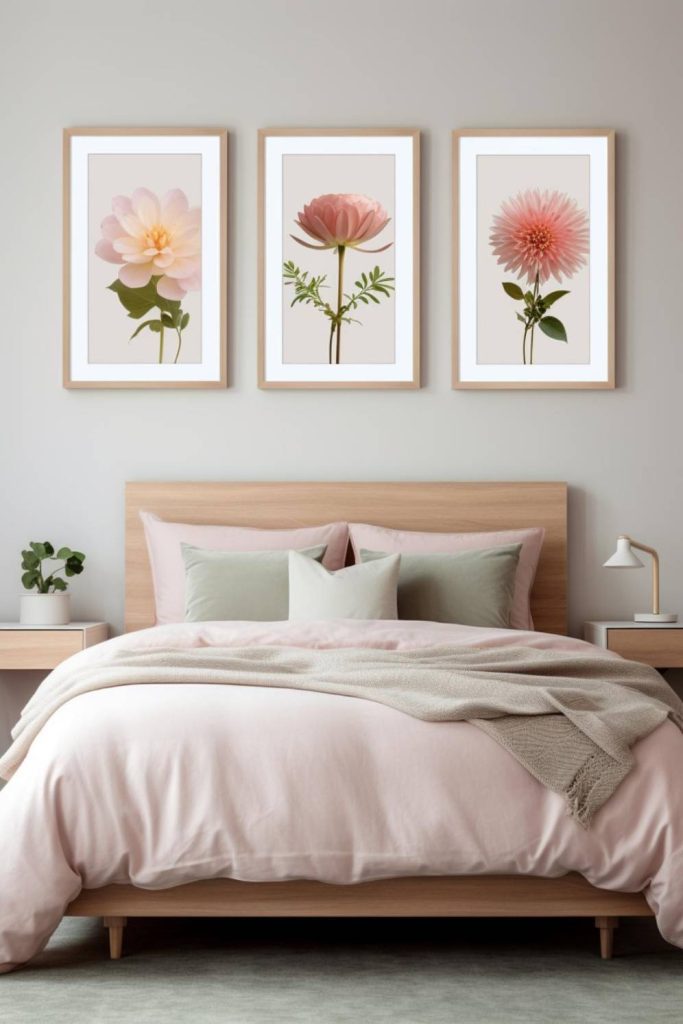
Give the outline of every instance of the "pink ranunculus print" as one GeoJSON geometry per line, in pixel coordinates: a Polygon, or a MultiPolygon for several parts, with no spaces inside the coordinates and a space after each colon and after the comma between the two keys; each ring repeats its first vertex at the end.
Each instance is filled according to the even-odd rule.
{"type": "Polygon", "coordinates": [[[590,246],[590,233],[587,213],[568,195],[559,191],[541,191],[537,188],[523,191],[503,202],[499,212],[493,216],[489,239],[493,255],[504,269],[534,288],[526,291],[516,282],[506,281],[501,284],[511,299],[524,302],[523,314],[517,313],[517,319],[523,322],[522,363],[533,364],[535,326],[549,337],[566,343],[568,339],[564,323],[547,313],[552,305],[570,292],[566,290],[555,290],[543,296],[539,293],[540,286],[552,277],[561,283],[564,277],[571,278],[586,265],[590,246]],[[527,360],[527,338],[530,342],[527,360]]]}
{"type": "Polygon", "coordinates": [[[300,269],[293,260],[285,261],[283,268],[284,284],[294,288],[294,296],[291,306],[299,304],[312,306],[325,316],[329,333],[327,339],[329,364],[341,363],[341,338],[342,324],[361,324],[350,314],[364,305],[379,304],[382,298],[390,298],[394,288],[394,278],[387,275],[377,266],[360,273],[351,293],[344,292],[344,265],[347,248],[362,253],[376,253],[386,251],[394,242],[390,242],[378,248],[366,248],[366,244],[380,234],[390,221],[387,211],[379,201],[364,195],[349,193],[328,193],[316,197],[306,203],[295,219],[295,223],[312,241],[308,241],[291,234],[291,238],[304,247],[316,250],[336,250],[338,261],[336,308],[326,301],[322,292],[326,287],[327,274],[316,276],[300,269]]]}
{"type": "Polygon", "coordinates": [[[180,189],[172,189],[160,199],[148,188],[137,188],[130,197],[117,195],[112,202],[112,213],[101,222],[102,237],[95,247],[96,254],[103,259],[120,266],[118,278],[127,288],[141,288],[147,285],[152,277],[159,277],[156,283],[157,293],[165,299],[179,301],[191,290],[198,290],[201,286],[201,209],[197,207],[190,208],[186,194],[180,189]]]}

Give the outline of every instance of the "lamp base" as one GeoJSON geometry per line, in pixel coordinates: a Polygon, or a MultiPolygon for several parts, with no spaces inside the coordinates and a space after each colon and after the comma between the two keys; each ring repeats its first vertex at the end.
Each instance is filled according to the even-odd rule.
{"type": "Polygon", "coordinates": [[[678,615],[674,613],[634,613],[634,621],[638,622],[665,623],[673,623],[678,621],[678,615]]]}

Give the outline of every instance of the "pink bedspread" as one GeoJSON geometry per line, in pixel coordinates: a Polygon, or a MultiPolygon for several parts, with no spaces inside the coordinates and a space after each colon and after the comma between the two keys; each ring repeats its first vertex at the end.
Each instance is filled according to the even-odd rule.
{"type": "MultiPolygon", "coordinates": [[[[636,766],[586,831],[568,816],[563,799],[540,785],[497,743],[468,723],[427,723],[371,701],[308,692],[247,686],[132,685],[85,694],[64,705],[43,728],[20,768],[0,794],[0,972],[26,962],[42,948],[79,889],[123,882],[154,890],[204,878],[227,877],[258,881],[309,877],[339,884],[391,876],[428,874],[524,873],[551,876],[577,870],[598,887],[627,891],[645,890],[664,937],[683,948],[683,735],[668,721],[635,747],[636,766]]],[[[122,637],[74,656],[95,665],[112,646],[138,649],[256,644],[325,647],[415,648],[438,644],[493,646],[510,644],[573,650],[584,646],[581,641],[536,633],[471,628],[432,623],[339,621],[331,623],[219,623],[164,626],[122,637]]]]}

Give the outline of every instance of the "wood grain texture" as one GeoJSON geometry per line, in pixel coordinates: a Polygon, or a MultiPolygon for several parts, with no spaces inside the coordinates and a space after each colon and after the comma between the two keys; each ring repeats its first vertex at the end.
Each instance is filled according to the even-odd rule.
{"type": "Polygon", "coordinates": [[[609,650],[614,651],[626,658],[659,668],[683,668],[683,627],[679,629],[607,629],[607,646],[609,650]]]}
{"type": "Polygon", "coordinates": [[[538,631],[566,634],[566,483],[543,483],[218,483],[128,483],[126,487],[125,631],[147,628],[155,622],[152,582],[140,510],[152,511],[166,521],[247,526],[270,529],[301,527],[337,521],[362,522],[398,529],[443,532],[489,531],[544,526],[546,534],[531,601],[532,614],[538,631]]]}
{"type": "Polygon", "coordinates": [[[505,917],[585,917],[653,916],[642,893],[620,893],[597,889],[576,873],[557,878],[493,875],[438,877],[407,877],[336,886],[316,881],[248,882],[226,879],[201,881],[162,890],[144,890],[128,885],[111,885],[101,889],[85,890],[66,908],[67,916],[146,917],[186,916],[191,917],[505,917]]]}
{"type": "Polygon", "coordinates": [[[228,385],[227,372],[227,271],[228,133],[223,128],[148,128],[76,127],[63,130],[63,189],[62,194],[63,216],[62,266],[63,288],[63,351],[62,358],[63,388],[70,389],[208,389],[224,388],[228,385]],[[220,365],[218,380],[209,381],[93,381],[73,380],[71,372],[71,139],[80,136],[215,136],[219,137],[220,157],[220,265],[219,269],[220,291],[220,365]]]}
{"type": "Polygon", "coordinates": [[[616,385],[615,366],[615,132],[609,129],[459,129],[452,133],[452,328],[452,388],[457,389],[488,390],[504,389],[511,390],[568,390],[576,389],[599,390],[614,389],[616,385]],[[459,267],[460,263],[459,222],[460,189],[459,185],[460,137],[489,137],[501,136],[560,137],[565,136],[604,137],[607,141],[608,208],[607,221],[608,264],[607,271],[608,303],[608,375],[605,381],[549,381],[545,382],[463,381],[460,377],[459,348],[459,267]]]}
{"type": "Polygon", "coordinates": [[[258,165],[258,198],[257,223],[259,252],[258,263],[258,385],[260,389],[416,389],[420,387],[420,191],[420,130],[394,128],[362,129],[266,128],[258,131],[257,161],[258,165]],[[413,375],[410,381],[269,381],[266,375],[266,280],[265,265],[266,243],[265,239],[266,223],[265,198],[266,139],[274,136],[280,137],[297,136],[313,137],[317,136],[340,137],[366,136],[391,137],[411,137],[413,141],[413,342],[412,350],[413,375]]]}
{"type": "Polygon", "coordinates": [[[93,623],[82,626],[63,626],[53,629],[38,627],[14,629],[0,629],[0,670],[33,670],[52,669],[69,657],[85,648],[106,640],[108,635],[108,626],[104,623],[93,623]]]}

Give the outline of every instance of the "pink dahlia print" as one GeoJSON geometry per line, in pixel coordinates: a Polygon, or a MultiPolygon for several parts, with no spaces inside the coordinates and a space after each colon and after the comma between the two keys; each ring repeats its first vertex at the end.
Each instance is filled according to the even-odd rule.
{"type": "Polygon", "coordinates": [[[170,190],[161,200],[147,188],[138,188],[130,196],[116,196],[112,201],[112,214],[105,217],[101,224],[102,238],[96,243],[95,254],[105,261],[119,265],[118,277],[108,288],[116,293],[129,318],[140,320],[154,308],[159,309],[159,316],[141,322],[131,336],[131,340],[146,328],[159,335],[159,364],[164,361],[165,330],[175,332],[177,342],[173,362],[177,364],[182,345],[182,333],[188,325],[191,316],[182,310],[181,303],[188,291],[199,290],[201,286],[201,208],[190,208],[187,197],[181,189],[170,190]]]}
{"type": "Polygon", "coordinates": [[[341,324],[362,324],[349,315],[362,304],[380,303],[382,297],[390,298],[394,287],[394,278],[388,276],[377,266],[360,275],[351,292],[344,292],[343,282],[345,253],[348,248],[364,253],[377,253],[387,250],[393,243],[376,248],[365,248],[366,243],[375,238],[387,225],[390,219],[382,205],[370,197],[353,194],[325,194],[312,199],[299,213],[295,222],[311,241],[290,235],[296,242],[310,249],[336,251],[338,262],[336,309],[321,296],[321,289],[326,288],[327,275],[313,276],[302,270],[292,261],[286,261],[283,266],[284,285],[293,287],[295,294],[290,306],[301,303],[319,310],[326,319],[329,327],[328,346],[329,364],[341,362],[341,324]]]}
{"type": "Polygon", "coordinates": [[[533,364],[534,332],[536,325],[550,338],[568,342],[566,330],[561,320],[547,314],[547,310],[570,291],[554,290],[543,296],[539,294],[540,285],[553,278],[561,283],[563,277],[570,278],[585,265],[589,247],[589,230],[587,214],[565,193],[534,190],[523,191],[503,202],[499,213],[494,216],[489,241],[498,263],[534,288],[526,291],[515,282],[506,281],[501,285],[512,299],[524,302],[523,312],[515,314],[523,326],[522,360],[524,364],[533,364]],[[530,341],[527,360],[527,336],[530,341]]]}

